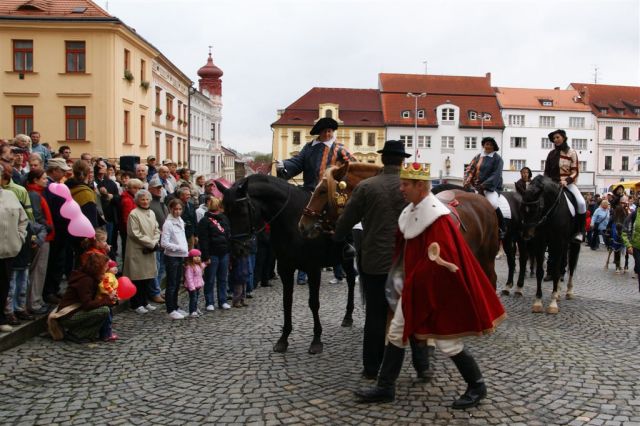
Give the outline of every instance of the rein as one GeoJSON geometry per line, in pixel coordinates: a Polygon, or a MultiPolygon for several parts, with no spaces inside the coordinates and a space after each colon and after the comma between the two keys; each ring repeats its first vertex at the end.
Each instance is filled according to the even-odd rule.
{"type": "MultiPolygon", "coordinates": [[[[561,187],[558,192],[558,194],[554,202],[551,206],[547,212],[539,221],[532,225],[531,223],[526,224],[526,226],[536,228],[544,224],[557,207],[564,192],[563,188],[561,187]]],[[[540,200],[532,202],[523,202],[523,204],[528,205],[536,203],[540,203],[540,200]]]]}
{"type": "MultiPolygon", "coordinates": [[[[263,226],[253,233],[259,233],[265,230],[267,226],[269,226],[272,222],[276,220],[280,214],[284,211],[288,204],[290,200],[291,192],[291,185],[288,184],[287,197],[281,208],[280,208],[272,218],[265,222],[263,226]]],[[[247,193],[247,198],[253,212],[255,212],[255,209],[247,193]]]]}

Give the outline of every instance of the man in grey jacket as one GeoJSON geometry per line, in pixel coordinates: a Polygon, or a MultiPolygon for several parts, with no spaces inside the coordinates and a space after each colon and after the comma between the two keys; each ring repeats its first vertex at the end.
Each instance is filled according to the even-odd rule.
{"type": "MultiPolygon", "coordinates": [[[[389,308],[385,293],[385,285],[392,262],[398,218],[406,203],[400,191],[400,168],[405,159],[411,156],[405,152],[403,141],[390,140],[385,142],[384,148],[376,152],[382,154],[383,169],[378,175],[362,181],[356,187],[336,225],[335,239],[341,241],[350,232],[355,224],[362,222],[363,231],[360,275],[365,297],[365,320],[363,344],[363,377],[372,380],[376,378],[384,353],[387,316],[389,308]]],[[[413,363],[420,379],[427,380],[433,375],[429,366],[427,346],[419,346],[412,340],[413,363]]]]}

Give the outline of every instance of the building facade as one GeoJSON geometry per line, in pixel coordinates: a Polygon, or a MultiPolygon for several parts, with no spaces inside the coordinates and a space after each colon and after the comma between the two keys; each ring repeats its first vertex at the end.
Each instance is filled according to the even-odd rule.
{"type": "Polygon", "coordinates": [[[385,137],[385,131],[380,104],[379,90],[371,89],[327,88],[314,87],[309,91],[285,109],[278,112],[278,118],[272,125],[273,137],[272,144],[273,160],[283,160],[291,157],[299,153],[305,143],[312,141],[316,137],[309,134],[312,128],[320,118],[330,117],[338,121],[339,127],[335,134],[338,142],[344,145],[359,161],[380,164],[379,156],[376,151],[383,148],[385,137]]]}
{"type": "MultiPolygon", "coordinates": [[[[511,88],[497,87],[496,92],[505,127],[502,138],[503,142],[500,153],[504,160],[505,169],[515,173],[525,166],[531,169],[534,176],[544,171],[547,154],[555,147],[547,135],[555,129],[564,129],[567,133],[568,143],[578,154],[580,171],[578,186],[582,192],[592,192],[596,190],[595,183],[596,145],[595,121],[590,107],[582,102],[576,90],[511,88]]],[[[506,184],[513,187],[514,180],[519,179],[519,173],[504,174],[506,184]]]]}
{"type": "Polygon", "coordinates": [[[597,191],[602,192],[608,191],[609,186],[622,180],[629,181],[640,179],[640,166],[638,162],[640,155],[640,87],[621,86],[579,83],[571,83],[569,88],[577,91],[582,101],[589,106],[592,113],[595,117],[595,128],[596,148],[595,163],[597,191]]]}
{"type": "Polygon", "coordinates": [[[490,73],[483,77],[449,76],[402,74],[379,74],[379,86],[387,139],[400,140],[404,142],[406,151],[413,156],[407,160],[429,165],[432,176],[451,183],[461,183],[467,166],[481,150],[480,142],[483,137],[493,137],[502,147],[502,133],[504,126],[494,90],[491,86],[490,73]]]}
{"type": "Polygon", "coordinates": [[[222,146],[222,168],[220,177],[231,183],[235,182],[236,178],[236,161],[240,159],[236,152],[226,147],[222,146]]]}
{"type": "Polygon", "coordinates": [[[123,155],[138,155],[142,157],[152,153],[151,130],[153,99],[150,85],[152,61],[160,52],[120,20],[112,16],[91,1],[78,0],[71,2],[29,2],[22,0],[6,0],[0,3],[0,63],[3,72],[0,76],[1,97],[0,108],[0,136],[9,137],[34,130],[41,132],[43,142],[48,142],[54,150],[63,145],[69,145],[75,158],[84,152],[115,160],[123,155]]]}

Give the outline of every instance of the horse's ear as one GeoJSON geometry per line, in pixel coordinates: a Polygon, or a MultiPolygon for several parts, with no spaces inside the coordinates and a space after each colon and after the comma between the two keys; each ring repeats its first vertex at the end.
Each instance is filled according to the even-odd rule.
{"type": "Polygon", "coordinates": [[[238,183],[237,190],[237,194],[239,197],[243,197],[247,195],[249,183],[248,179],[244,179],[238,183]]]}
{"type": "Polygon", "coordinates": [[[339,180],[343,179],[347,172],[349,164],[348,162],[341,162],[335,167],[337,168],[334,168],[332,173],[335,180],[339,181],[339,180]]]}

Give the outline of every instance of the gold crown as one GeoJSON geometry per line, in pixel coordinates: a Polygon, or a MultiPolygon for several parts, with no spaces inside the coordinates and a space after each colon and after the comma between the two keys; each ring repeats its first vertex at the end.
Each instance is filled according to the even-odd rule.
{"type": "Polygon", "coordinates": [[[415,162],[413,163],[408,163],[403,166],[400,172],[400,179],[423,180],[431,180],[430,171],[430,164],[422,164],[415,162]]]}

